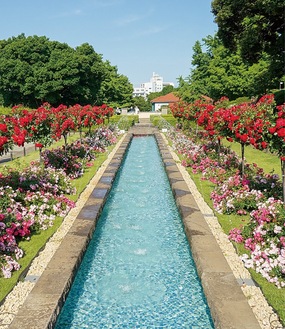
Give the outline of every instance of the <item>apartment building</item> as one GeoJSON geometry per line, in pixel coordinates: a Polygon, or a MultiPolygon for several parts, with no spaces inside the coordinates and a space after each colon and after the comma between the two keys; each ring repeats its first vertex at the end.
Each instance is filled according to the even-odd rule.
{"type": "Polygon", "coordinates": [[[149,82],[142,83],[139,88],[134,88],[133,93],[133,97],[136,97],[141,96],[145,98],[151,93],[154,92],[161,92],[164,87],[170,85],[174,86],[175,85],[171,82],[163,82],[163,77],[160,76],[154,72],[149,82]]]}

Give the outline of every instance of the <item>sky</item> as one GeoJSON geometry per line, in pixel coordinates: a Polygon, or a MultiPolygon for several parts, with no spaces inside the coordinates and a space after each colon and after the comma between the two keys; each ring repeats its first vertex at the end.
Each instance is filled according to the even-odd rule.
{"type": "Polygon", "coordinates": [[[95,52],[102,55],[104,60],[108,60],[112,65],[117,67],[119,73],[127,76],[134,87],[138,87],[141,83],[150,81],[151,75],[155,73],[163,77],[164,82],[173,82],[177,87],[177,81],[180,76],[186,78],[190,74],[194,43],[209,35],[214,35],[217,29],[211,9],[211,0],[47,0],[14,0],[10,1],[0,0],[1,15],[0,24],[0,39],[6,39],[23,33],[27,36],[45,36],[50,40],[65,43],[74,48],[84,43],[88,43],[93,46],[95,52]]]}

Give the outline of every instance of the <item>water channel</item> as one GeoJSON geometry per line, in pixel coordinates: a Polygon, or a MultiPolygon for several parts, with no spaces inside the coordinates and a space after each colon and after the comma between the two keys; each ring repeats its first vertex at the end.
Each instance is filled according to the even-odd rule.
{"type": "Polygon", "coordinates": [[[214,327],[201,285],[183,228],[182,224],[162,162],[154,136],[134,137],[119,171],[100,218],[92,240],[88,248],[56,325],[56,329],[107,328],[169,328],[208,329],[214,327]]]}

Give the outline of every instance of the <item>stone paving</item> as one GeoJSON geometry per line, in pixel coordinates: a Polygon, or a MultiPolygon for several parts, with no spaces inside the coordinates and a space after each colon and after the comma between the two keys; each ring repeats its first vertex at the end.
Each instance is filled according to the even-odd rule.
{"type": "Polygon", "coordinates": [[[60,240],[52,255],[27,295],[23,300],[23,304],[15,314],[9,326],[2,327],[12,329],[53,328],[56,320],[73,280],[74,276],[89,242],[119,167],[129,144],[134,134],[145,135],[155,134],[163,161],[185,228],[186,233],[210,309],[216,329],[251,329],[270,328],[261,325],[254,314],[240,285],[226,259],[207,221],[207,214],[203,214],[194,197],[193,192],[190,192],[189,185],[181,172],[178,162],[174,157],[163,136],[145,117],[139,123],[128,132],[116,147],[107,164],[100,169],[96,180],[89,186],[90,192],[81,198],[82,207],[78,210],[64,235],[60,240]]]}

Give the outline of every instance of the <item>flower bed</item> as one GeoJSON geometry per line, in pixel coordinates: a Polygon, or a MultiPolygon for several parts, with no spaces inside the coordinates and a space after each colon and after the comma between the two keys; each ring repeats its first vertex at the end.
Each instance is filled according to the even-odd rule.
{"type": "MultiPolygon", "coordinates": [[[[67,196],[76,192],[71,181],[82,175],[85,168],[91,165],[99,149],[89,142],[93,139],[88,139],[82,141],[78,141],[70,145],[42,152],[42,161],[34,162],[28,167],[21,171],[13,169],[5,169],[0,175],[0,277],[10,278],[13,271],[18,271],[20,267],[18,260],[24,256],[24,251],[19,246],[19,242],[25,240],[29,240],[32,235],[48,228],[52,226],[56,217],[64,217],[75,204],[67,196]]],[[[110,145],[116,142],[116,131],[112,131],[108,128],[101,126],[98,130],[100,135],[99,141],[105,145],[110,145]]],[[[94,135],[98,136],[95,129],[94,135]]],[[[100,148],[100,152],[106,149],[100,148]]]]}
{"type": "Polygon", "coordinates": [[[237,155],[228,148],[218,147],[211,141],[204,138],[200,139],[195,135],[189,136],[168,127],[168,134],[174,148],[182,157],[182,164],[191,168],[192,172],[202,174],[202,179],[209,180],[216,185],[211,195],[215,211],[222,214],[237,214],[248,218],[248,223],[244,224],[237,228],[232,229],[229,235],[229,239],[236,243],[244,245],[248,253],[242,255],[241,258],[247,268],[252,268],[270,282],[274,284],[279,288],[285,287],[285,211],[282,199],[282,183],[277,174],[266,174],[254,164],[246,164],[244,175],[240,175],[239,167],[240,161],[237,155]]]}

